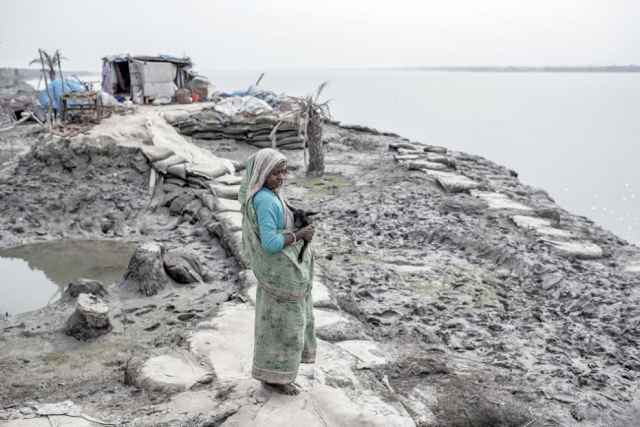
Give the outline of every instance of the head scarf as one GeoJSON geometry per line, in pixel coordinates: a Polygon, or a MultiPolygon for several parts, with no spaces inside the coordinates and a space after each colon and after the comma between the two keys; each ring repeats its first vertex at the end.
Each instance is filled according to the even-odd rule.
{"type": "MultiPolygon", "coordinates": [[[[239,196],[241,204],[244,205],[251,203],[253,196],[263,187],[268,176],[275,167],[282,163],[287,163],[287,158],[283,154],[276,150],[271,148],[266,148],[258,151],[247,160],[247,166],[244,179],[242,185],[244,188],[239,196]]],[[[289,208],[281,187],[274,191],[276,195],[280,200],[283,206],[284,215],[285,229],[291,229],[293,226],[293,214],[289,208]]]]}

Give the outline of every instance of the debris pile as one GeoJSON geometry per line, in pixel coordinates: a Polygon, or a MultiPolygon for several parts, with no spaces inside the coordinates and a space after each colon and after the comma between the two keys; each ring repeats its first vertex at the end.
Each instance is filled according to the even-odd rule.
{"type": "Polygon", "coordinates": [[[19,70],[15,69],[0,69],[0,129],[9,127],[22,118],[22,113],[34,112],[36,108],[35,97],[35,92],[33,88],[23,81],[19,70]]]}

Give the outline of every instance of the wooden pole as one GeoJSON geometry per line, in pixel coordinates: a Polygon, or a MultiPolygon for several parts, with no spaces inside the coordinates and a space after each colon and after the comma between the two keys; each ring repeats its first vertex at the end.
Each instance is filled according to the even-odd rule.
{"type": "Polygon", "coordinates": [[[274,127],[270,133],[270,136],[272,144],[272,148],[275,149],[277,148],[277,139],[276,135],[278,130],[280,126],[283,122],[281,121],[279,121],[274,127]]]}
{"type": "Polygon", "coordinates": [[[41,61],[42,71],[43,76],[45,84],[45,88],[47,92],[48,102],[48,117],[47,117],[49,124],[49,129],[51,132],[53,125],[52,102],[52,96],[49,90],[48,80],[46,74],[42,49],[39,49],[39,53],[41,61]]]}
{"type": "MultiPolygon", "coordinates": [[[[56,55],[58,63],[58,66],[60,77],[62,88],[61,101],[63,100],[65,91],[65,82],[62,71],[61,64],[61,60],[59,50],[56,50],[56,55]]],[[[66,104],[66,103],[62,102],[64,103],[60,106],[65,108],[66,104]]],[[[61,121],[63,121],[63,117],[61,114],[61,121]]]]}

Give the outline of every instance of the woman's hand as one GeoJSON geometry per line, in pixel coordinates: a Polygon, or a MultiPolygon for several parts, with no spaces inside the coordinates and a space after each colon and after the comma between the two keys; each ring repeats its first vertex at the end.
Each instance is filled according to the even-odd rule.
{"type": "Polygon", "coordinates": [[[304,240],[308,242],[312,240],[315,230],[313,226],[314,225],[309,225],[305,227],[304,227],[296,232],[296,239],[299,240],[304,240]]]}

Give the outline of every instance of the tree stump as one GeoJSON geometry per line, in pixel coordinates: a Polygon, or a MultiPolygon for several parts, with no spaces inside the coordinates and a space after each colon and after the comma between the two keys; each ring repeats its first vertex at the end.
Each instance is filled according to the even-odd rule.
{"type": "Polygon", "coordinates": [[[84,341],[98,337],[111,331],[112,327],[109,317],[109,306],[100,298],[91,294],[82,293],[78,295],[76,310],[67,321],[65,333],[79,340],[84,341]]]}
{"type": "Polygon", "coordinates": [[[120,286],[140,293],[146,296],[151,296],[156,294],[171,282],[165,271],[163,263],[163,249],[158,243],[149,242],[138,246],[129,262],[128,269],[120,286]]]}
{"type": "Polygon", "coordinates": [[[206,280],[208,275],[197,257],[194,253],[179,249],[169,251],[163,256],[165,270],[170,277],[176,282],[182,284],[186,284],[202,282],[206,280]]]}
{"type": "Polygon", "coordinates": [[[318,111],[312,107],[309,110],[309,120],[307,129],[309,156],[309,161],[307,169],[307,176],[313,176],[318,177],[323,175],[325,170],[324,159],[324,153],[322,141],[322,118],[318,111]]]}

